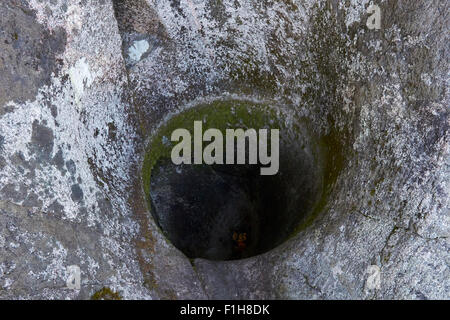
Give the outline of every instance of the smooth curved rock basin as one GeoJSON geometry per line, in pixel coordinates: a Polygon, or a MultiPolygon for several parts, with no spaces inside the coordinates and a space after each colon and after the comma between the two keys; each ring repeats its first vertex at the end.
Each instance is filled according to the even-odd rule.
{"type": "Polygon", "coordinates": [[[324,196],[323,188],[324,180],[324,163],[328,160],[320,158],[324,153],[318,140],[313,140],[301,122],[292,119],[288,121],[282,112],[273,112],[280,109],[246,101],[229,100],[215,102],[193,107],[172,117],[162,125],[151,141],[144,165],[143,178],[153,217],[170,241],[190,258],[203,258],[215,260],[224,260],[245,258],[265,252],[279,245],[307,223],[318,210],[318,204],[324,196]],[[201,120],[203,129],[216,128],[225,134],[226,129],[280,129],[279,156],[279,172],[275,175],[260,175],[261,164],[248,164],[249,147],[247,142],[246,164],[188,164],[174,165],[170,157],[171,150],[178,143],[170,141],[172,131],[178,128],[187,128],[194,137],[193,120],[201,120]]]}

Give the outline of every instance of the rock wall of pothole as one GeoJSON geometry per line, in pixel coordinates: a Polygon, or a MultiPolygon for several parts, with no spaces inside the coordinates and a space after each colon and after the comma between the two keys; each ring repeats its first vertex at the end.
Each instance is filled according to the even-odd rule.
{"type": "Polygon", "coordinates": [[[134,1],[10,0],[0,3],[0,13],[10,21],[0,34],[0,68],[8,77],[0,81],[0,298],[88,298],[112,291],[125,298],[418,298],[448,298],[450,293],[449,242],[449,184],[448,6],[439,1],[379,1],[382,23],[380,31],[366,28],[368,1],[253,1],[247,0],[201,1],[134,1]],[[201,104],[230,100],[249,101],[278,108],[292,125],[304,128],[319,151],[317,173],[322,179],[319,196],[292,233],[289,229],[276,244],[240,260],[214,261],[195,254],[190,261],[159,228],[149,207],[142,169],[146,153],[152,153],[150,138],[157,135],[159,125],[201,104]],[[81,268],[81,290],[65,290],[70,264],[81,268]],[[367,287],[368,268],[375,265],[381,273],[381,286],[367,287]]]}
{"type": "MultiPolygon", "coordinates": [[[[281,107],[270,107],[248,101],[225,100],[196,106],[173,117],[162,125],[150,142],[143,167],[143,183],[153,217],[171,242],[190,258],[205,258],[215,260],[241,259],[263,253],[277,246],[289,237],[315,213],[315,209],[323,197],[324,167],[326,160],[322,158],[324,153],[319,142],[312,139],[299,119],[287,118],[281,107]],[[256,130],[242,132],[249,135],[244,141],[246,150],[244,164],[227,164],[226,137],[221,137],[222,155],[216,157],[215,164],[194,164],[193,158],[189,164],[175,165],[171,158],[171,152],[177,143],[170,141],[172,131],[178,128],[189,129],[192,137],[198,136],[193,127],[195,119],[201,119],[201,135],[213,128],[225,133],[228,129],[256,130]],[[257,163],[259,144],[269,141],[266,155],[270,156],[271,162],[264,165],[257,163]],[[272,148],[271,128],[279,130],[280,141],[276,140],[277,146],[272,148]],[[260,130],[268,130],[266,137],[259,134],[260,130]],[[254,164],[250,164],[250,154],[254,155],[254,164]],[[265,170],[270,171],[271,175],[263,174],[265,170]],[[258,144],[250,146],[251,140],[258,144]]],[[[238,144],[232,151],[236,161],[238,144]]],[[[196,148],[194,142],[191,151],[196,148]]],[[[209,143],[203,143],[206,149],[209,143]]]]}

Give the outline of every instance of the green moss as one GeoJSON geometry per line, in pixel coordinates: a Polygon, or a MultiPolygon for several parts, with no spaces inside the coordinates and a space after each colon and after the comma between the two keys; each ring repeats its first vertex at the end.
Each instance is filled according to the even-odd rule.
{"type": "Polygon", "coordinates": [[[118,293],[113,291],[109,288],[107,287],[103,287],[103,288],[96,292],[91,296],[91,300],[122,300],[122,298],[118,293]]]}
{"type": "Polygon", "coordinates": [[[319,146],[319,154],[318,156],[321,160],[323,182],[322,183],[322,193],[318,198],[316,204],[309,215],[306,218],[294,231],[291,235],[290,238],[294,237],[299,232],[309,227],[324,210],[329,200],[329,197],[334,187],[335,183],[345,164],[344,147],[345,144],[340,134],[333,129],[329,134],[321,137],[318,142],[319,146]]]}
{"type": "Polygon", "coordinates": [[[148,198],[150,190],[150,180],[153,168],[159,159],[170,158],[172,148],[179,142],[170,142],[171,133],[176,129],[181,128],[186,128],[193,136],[193,127],[194,121],[203,121],[203,132],[209,128],[217,128],[223,132],[227,129],[245,128],[253,128],[257,130],[261,128],[280,128],[280,137],[282,137],[282,130],[287,129],[284,121],[280,120],[274,109],[264,104],[258,104],[248,101],[229,100],[225,101],[220,100],[209,104],[203,104],[190,109],[174,116],[159,128],[158,132],[153,136],[149,144],[144,160],[142,171],[142,175],[144,191],[148,198]]]}
{"type": "Polygon", "coordinates": [[[383,256],[383,263],[385,263],[385,264],[389,262],[391,256],[391,252],[389,252],[383,256]]]}
{"type": "Polygon", "coordinates": [[[326,191],[330,191],[337,179],[344,165],[345,161],[344,151],[345,142],[342,136],[337,131],[333,130],[327,135],[323,136],[320,140],[320,146],[323,153],[322,159],[325,159],[324,174],[324,186],[326,187],[326,191]]]}
{"type": "Polygon", "coordinates": [[[157,290],[158,288],[158,284],[156,280],[153,275],[152,273],[151,275],[147,276],[145,280],[144,281],[143,285],[149,289],[152,290],[157,290]]]}

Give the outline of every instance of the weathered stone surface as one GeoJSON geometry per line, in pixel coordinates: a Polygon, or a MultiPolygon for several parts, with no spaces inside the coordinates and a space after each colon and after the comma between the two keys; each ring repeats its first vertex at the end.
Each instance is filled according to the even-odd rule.
{"type": "Polygon", "coordinates": [[[0,298],[87,298],[105,286],[127,298],[272,298],[341,299],[405,298],[409,299],[450,298],[449,134],[448,55],[448,6],[440,1],[378,1],[382,19],[381,30],[369,30],[366,26],[368,1],[252,1],[248,0],[204,1],[130,1],[129,7],[113,6],[112,1],[32,0],[8,0],[1,3],[0,41],[0,99],[0,298]],[[218,97],[273,102],[306,119],[318,137],[329,137],[330,149],[339,155],[326,202],[314,222],[277,248],[265,254],[243,260],[220,262],[188,259],[164,239],[149,213],[142,190],[139,172],[147,138],[168,115],[218,97]],[[68,265],[79,265],[82,273],[81,290],[65,290],[68,265]],[[377,265],[381,271],[381,287],[367,288],[368,266],[377,265]]]}
{"type": "Polygon", "coordinates": [[[0,5],[0,14],[9,17],[1,29],[1,36],[10,36],[9,31],[15,31],[19,40],[26,39],[22,46],[2,44],[1,56],[13,57],[20,67],[2,64],[8,74],[24,78],[16,92],[26,95],[16,95],[15,83],[4,77],[0,83],[0,126],[1,148],[0,195],[0,298],[90,298],[92,294],[104,287],[109,287],[123,297],[144,299],[170,297],[198,298],[203,296],[189,261],[166,243],[152,223],[138,221],[138,200],[134,194],[132,170],[139,162],[135,129],[129,121],[131,108],[122,98],[127,82],[119,32],[111,1],[8,1],[0,5]],[[65,289],[69,265],[78,265],[81,270],[81,290],[65,289]],[[137,256],[140,241],[148,237],[155,248],[151,254],[137,256]],[[166,261],[141,271],[140,265],[152,264],[162,256],[166,261]],[[35,59],[35,55],[42,55],[34,68],[28,66],[27,59],[35,59]],[[60,69],[51,76],[51,65],[58,65],[60,69]]]}
{"type": "Polygon", "coordinates": [[[58,57],[65,48],[65,29],[58,28],[51,33],[47,28],[36,21],[34,12],[26,5],[26,1],[18,0],[5,0],[0,3],[0,9],[2,16],[0,23],[0,72],[1,76],[0,81],[0,116],[9,109],[4,105],[10,101],[24,102],[35,98],[38,90],[42,85],[50,82],[51,76],[56,74],[61,61],[58,57]]]}

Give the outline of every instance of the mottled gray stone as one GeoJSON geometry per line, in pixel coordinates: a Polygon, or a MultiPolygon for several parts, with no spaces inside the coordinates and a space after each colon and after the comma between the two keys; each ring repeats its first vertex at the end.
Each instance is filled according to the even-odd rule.
{"type": "Polygon", "coordinates": [[[306,0],[278,1],[227,0],[221,1],[158,1],[136,0],[121,8],[116,1],[58,1],[8,0],[0,3],[0,222],[0,298],[88,299],[102,287],[109,287],[126,299],[194,298],[411,299],[450,299],[449,132],[449,76],[448,5],[439,0],[379,0],[382,22],[380,31],[366,28],[368,1],[306,0]],[[328,137],[330,154],[337,158],[325,203],[313,223],[276,248],[262,255],[235,261],[189,260],[164,237],[150,215],[141,186],[140,168],[148,137],[167,116],[202,102],[231,97],[272,103],[304,119],[318,137],[328,137]],[[79,265],[82,277],[81,290],[66,290],[67,266],[79,265]],[[129,46],[137,40],[147,40],[149,49],[129,64],[129,46]],[[381,287],[367,288],[368,268],[373,264],[381,270],[381,287]],[[69,173],[61,169],[62,162],[69,173]]]}
{"type": "Polygon", "coordinates": [[[0,9],[2,16],[0,24],[0,73],[2,76],[0,79],[0,115],[6,111],[3,105],[11,100],[23,102],[27,100],[34,100],[38,90],[43,84],[49,83],[52,73],[57,73],[61,61],[56,57],[64,50],[66,38],[64,29],[60,28],[51,32],[36,21],[34,13],[24,0],[5,0],[0,3],[0,9]]]}
{"type": "Polygon", "coordinates": [[[30,149],[37,153],[42,159],[49,160],[54,144],[54,139],[53,130],[52,130],[44,125],[40,124],[35,120],[32,125],[31,145],[30,149]]]}
{"type": "Polygon", "coordinates": [[[82,200],[83,196],[83,192],[79,185],[80,184],[73,184],[71,188],[72,194],[71,192],[71,197],[73,201],[78,201],[82,200]]]}

